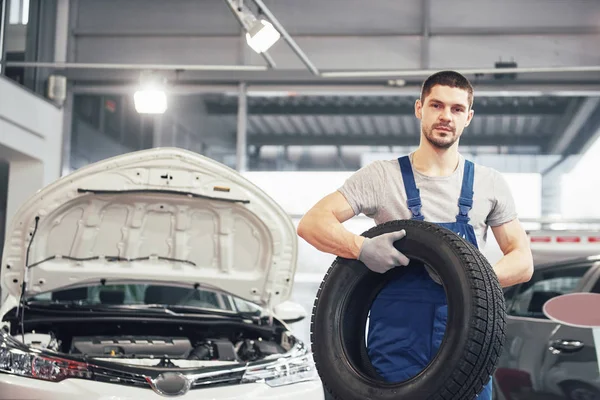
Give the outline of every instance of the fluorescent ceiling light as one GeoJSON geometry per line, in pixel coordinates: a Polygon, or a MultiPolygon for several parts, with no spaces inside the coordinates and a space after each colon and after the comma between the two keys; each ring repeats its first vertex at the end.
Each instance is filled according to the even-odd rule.
{"type": "Polygon", "coordinates": [[[263,19],[254,22],[246,34],[246,39],[249,46],[257,53],[262,53],[266,51],[274,44],[278,41],[281,35],[273,26],[271,23],[263,19]]]}
{"type": "Polygon", "coordinates": [[[166,93],[162,90],[154,88],[145,88],[135,92],[134,97],[134,103],[137,112],[141,114],[163,114],[167,108],[167,100],[166,93]]]}

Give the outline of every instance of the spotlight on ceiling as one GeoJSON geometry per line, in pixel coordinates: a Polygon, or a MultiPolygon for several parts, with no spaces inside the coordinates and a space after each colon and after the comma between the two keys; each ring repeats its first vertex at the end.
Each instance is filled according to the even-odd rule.
{"type": "Polygon", "coordinates": [[[141,114],[163,114],[167,109],[167,97],[165,91],[165,86],[164,79],[158,77],[154,77],[147,74],[142,74],[142,78],[140,80],[140,88],[134,93],[134,102],[136,111],[141,114]]]}
{"type": "Polygon", "coordinates": [[[278,41],[281,35],[274,27],[271,23],[263,19],[255,19],[250,25],[246,34],[246,40],[248,45],[257,53],[262,53],[266,51],[278,41]]]}

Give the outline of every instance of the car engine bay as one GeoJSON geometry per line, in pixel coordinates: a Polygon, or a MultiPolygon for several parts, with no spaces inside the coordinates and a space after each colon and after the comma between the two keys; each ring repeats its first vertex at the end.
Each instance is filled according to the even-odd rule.
{"type": "Polygon", "coordinates": [[[196,326],[192,323],[184,324],[132,321],[123,322],[95,322],[82,324],[75,321],[49,324],[36,324],[36,330],[29,330],[23,335],[15,333],[13,337],[30,347],[47,350],[72,356],[108,360],[126,364],[171,368],[212,365],[246,363],[274,357],[286,353],[295,344],[295,338],[285,330],[276,331],[250,325],[243,328],[237,324],[230,326],[196,326]],[[146,333],[153,332],[152,336],[146,333]]]}

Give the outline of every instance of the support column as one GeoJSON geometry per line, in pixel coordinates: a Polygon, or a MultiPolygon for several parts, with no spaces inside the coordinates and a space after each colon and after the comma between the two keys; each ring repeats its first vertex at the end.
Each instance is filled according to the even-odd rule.
{"type": "Polygon", "coordinates": [[[69,0],[56,0],[56,22],[54,46],[54,58],[55,62],[64,62],[73,61],[67,59],[69,37],[73,22],[70,17],[69,8],[69,0]]]}
{"type": "Polygon", "coordinates": [[[5,34],[8,18],[8,0],[0,0],[0,75],[4,75],[5,65],[5,55],[4,51],[5,47],[5,34]]]}
{"type": "Polygon", "coordinates": [[[236,157],[236,167],[239,172],[245,172],[247,168],[247,103],[246,84],[242,82],[239,86],[238,108],[237,121],[237,134],[236,157]]]}
{"type": "Polygon", "coordinates": [[[74,95],[72,91],[67,89],[66,99],[63,105],[63,129],[61,163],[61,176],[67,175],[72,171],[71,158],[72,138],[73,116],[74,95]]]}
{"type": "MultiPolygon", "coordinates": [[[[56,0],[56,18],[54,42],[54,62],[67,62],[74,61],[69,52],[69,43],[73,38],[70,33],[74,30],[74,20],[70,13],[70,4],[69,0],[56,0]]],[[[67,80],[66,97],[63,106],[63,130],[62,147],[61,170],[61,177],[71,172],[72,168],[71,163],[71,151],[72,135],[73,115],[74,95],[71,89],[67,80]]]]}

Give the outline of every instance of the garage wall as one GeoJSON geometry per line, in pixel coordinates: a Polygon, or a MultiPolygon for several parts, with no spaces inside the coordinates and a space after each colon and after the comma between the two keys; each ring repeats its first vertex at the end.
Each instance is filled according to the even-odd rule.
{"type": "MultiPolygon", "coordinates": [[[[562,179],[562,201],[561,208],[563,217],[568,218],[589,218],[600,219],[600,207],[598,207],[598,202],[600,198],[600,175],[596,172],[600,170],[600,139],[596,139],[595,143],[589,149],[569,174],[565,174],[562,179]]],[[[600,137],[600,131],[598,131],[595,137],[600,137]]]]}
{"type": "Polygon", "coordinates": [[[10,224],[12,217],[22,203],[31,195],[45,185],[57,179],[60,175],[62,146],[63,112],[53,104],[24,89],[12,81],[0,76],[0,158],[9,162],[8,195],[6,209],[6,227],[10,224]]]}

